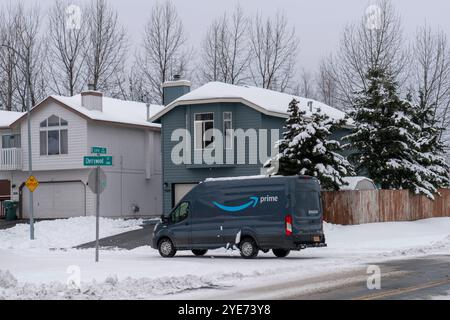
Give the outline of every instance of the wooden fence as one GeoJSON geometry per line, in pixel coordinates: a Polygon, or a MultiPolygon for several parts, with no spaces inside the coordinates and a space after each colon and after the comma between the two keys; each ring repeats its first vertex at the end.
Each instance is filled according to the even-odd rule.
{"type": "Polygon", "coordinates": [[[400,221],[411,221],[436,217],[450,217],[450,189],[440,189],[440,196],[436,195],[433,201],[424,196],[418,196],[406,190],[386,190],[352,191],[322,192],[324,215],[324,220],[332,224],[350,225],[379,222],[400,221]]]}

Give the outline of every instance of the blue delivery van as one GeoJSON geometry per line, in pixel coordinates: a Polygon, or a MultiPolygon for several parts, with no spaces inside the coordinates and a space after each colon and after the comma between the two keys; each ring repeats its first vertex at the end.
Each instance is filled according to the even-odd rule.
{"type": "Polygon", "coordinates": [[[259,251],[267,252],[271,249],[276,257],[285,257],[293,250],[298,250],[310,247],[322,247],[326,245],[323,229],[323,216],[319,181],[315,178],[307,176],[276,177],[259,177],[211,179],[201,183],[184,196],[170,213],[162,216],[161,222],[155,226],[152,243],[152,247],[158,250],[162,257],[173,257],[179,250],[190,250],[197,256],[205,255],[208,250],[222,247],[239,249],[243,258],[255,258],[259,251]]]}

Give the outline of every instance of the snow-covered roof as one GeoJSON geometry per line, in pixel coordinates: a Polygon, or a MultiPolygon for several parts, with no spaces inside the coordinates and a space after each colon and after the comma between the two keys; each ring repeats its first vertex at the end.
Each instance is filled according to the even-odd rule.
{"type": "Polygon", "coordinates": [[[310,99],[266,89],[250,86],[240,86],[228,84],[220,82],[210,82],[180,97],[167,106],[160,112],[151,118],[151,121],[156,121],[162,116],[178,105],[199,104],[203,103],[224,102],[241,102],[265,114],[273,116],[286,118],[288,115],[287,111],[289,104],[293,98],[298,99],[300,108],[306,112],[306,116],[309,116],[320,108],[321,112],[325,113],[334,119],[344,119],[345,113],[337,109],[320,102],[310,99]],[[312,112],[307,104],[312,101],[312,112]]]}
{"type": "MultiPolygon", "coordinates": [[[[59,102],[91,120],[111,122],[115,123],[139,126],[143,126],[151,128],[159,128],[160,125],[147,121],[147,107],[145,103],[143,103],[132,101],[128,101],[106,97],[102,97],[102,111],[96,110],[90,110],[82,106],[81,98],[81,94],[70,97],[55,95],[49,97],[59,102]]],[[[158,105],[150,105],[150,117],[161,111],[165,107],[158,105]]],[[[47,98],[32,109],[33,110],[47,100],[47,98]]],[[[17,120],[21,117],[19,116],[16,120],[17,120]]]]}
{"type": "Polygon", "coordinates": [[[8,127],[22,116],[26,113],[20,112],[8,111],[4,110],[0,110],[0,128],[8,128],[8,127]]]}
{"type": "Polygon", "coordinates": [[[366,177],[362,177],[358,176],[359,177],[343,177],[343,180],[349,184],[345,186],[341,186],[340,190],[375,190],[377,189],[375,183],[370,179],[366,177]]]}
{"type": "MultiPolygon", "coordinates": [[[[159,127],[159,125],[151,123],[147,121],[147,107],[145,103],[143,103],[132,101],[128,101],[106,97],[103,97],[103,111],[94,110],[90,110],[82,106],[81,99],[81,94],[70,97],[52,95],[53,98],[72,108],[93,120],[112,122],[135,125],[153,127],[159,127]]],[[[150,105],[150,117],[162,110],[165,106],[155,105],[150,105]]]]}

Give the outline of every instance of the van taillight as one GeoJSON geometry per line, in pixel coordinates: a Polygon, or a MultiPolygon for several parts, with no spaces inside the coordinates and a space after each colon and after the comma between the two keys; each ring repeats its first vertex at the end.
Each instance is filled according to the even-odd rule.
{"type": "Polygon", "coordinates": [[[285,231],[287,236],[293,235],[292,234],[293,230],[292,223],[292,217],[291,215],[287,215],[285,218],[285,231]]]}

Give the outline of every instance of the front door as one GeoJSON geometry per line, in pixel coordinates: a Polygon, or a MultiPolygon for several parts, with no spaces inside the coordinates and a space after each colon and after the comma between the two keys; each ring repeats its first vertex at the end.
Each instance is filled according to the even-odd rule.
{"type": "Polygon", "coordinates": [[[186,248],[190,246],[191,242],[191,227],[190,220],[191,222],[190,211],[190,202],[182,202],[172,211],[169,217],[170,225],[170,230],[174,237],[175,246],[178,248],[186,248]]]}

